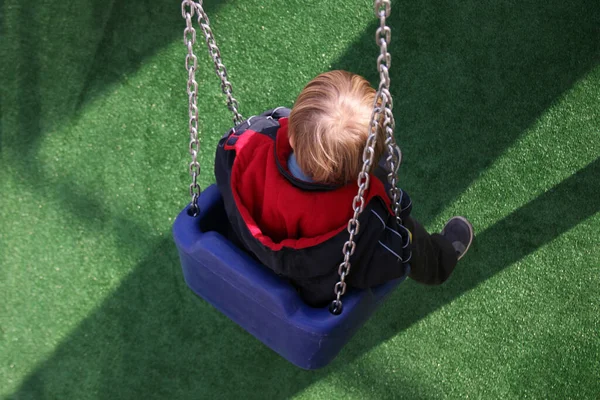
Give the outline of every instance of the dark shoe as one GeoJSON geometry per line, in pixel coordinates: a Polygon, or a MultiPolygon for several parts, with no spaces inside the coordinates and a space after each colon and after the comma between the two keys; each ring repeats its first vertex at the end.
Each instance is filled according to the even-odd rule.
{"type": "Polygon", "coordinates": [[[469,248],[472,242],[474,234],[472,225],[465,217],[457,216],[450,219],[440,233],[449,240],[456,252],[458,260],[462,258],[469,248]]]}

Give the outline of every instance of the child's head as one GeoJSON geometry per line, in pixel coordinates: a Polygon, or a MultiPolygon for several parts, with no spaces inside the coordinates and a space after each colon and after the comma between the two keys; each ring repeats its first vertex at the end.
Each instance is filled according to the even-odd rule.
{"type": "MultiPolygon", "coordinates": [[[[298,97],[289,117],[289,137],[299,168],[316,182],[340,185],[356,179],[363,166],[362,156],[368,135],[374,100],[376,92],[363,77],[344,71],[337,70],[321,74],[307,84],[298,97]]],[[[384,139],[379,128],[375,156],[375,164],[383,152],[384,139]]]]}

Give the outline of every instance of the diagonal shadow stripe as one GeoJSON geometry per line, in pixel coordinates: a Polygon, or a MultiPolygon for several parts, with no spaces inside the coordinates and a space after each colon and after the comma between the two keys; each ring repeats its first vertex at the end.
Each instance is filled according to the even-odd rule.
{"type": "MultiPolygon", "coordinates": [[[[392,41],[389,48],[392,55],[391,80],[397,139],[404,152],[404,163],[400,171],[400,184],[413,197],[415,214],[426,226],[458,196],[511,145],[566,91],[579,79],[600,63],[600,10],[594,0],[526,2],[514,8],[502,3],[478,3],[466,2],[437,4],[399,0],[394,4],[389,22],[392,30],[392,41]]],[[[379,81],[373,61],[378,53],[373,36],[378,24],[374,23],[367,28],[366,33],[331,67],[349,70],[367,77],[373,82],[379,81]]]]}
{"type": "MultiPolygon", "coordinates": [[[[99,309],[87,318],[58,348],[51,358],[40,366],[23,384],[13,398],[44,398],[44,393],[52,393],[52,398],[81,398],[88,387],[98,388],[98,398],[159,397],[196,398],[207,389],[209,393],[224,393],[235,398],[287,398],[327,375],[339,370],[369,350],[558,237],[563,233],[600,211],[600,188],[594,183],[600,174],[600,158],[580,171],[502,220],[478,236],[471,251],[447,286],[437,289],[436,297],[416,285],[403,285],[364,329],[360,341],[351,342],[331,367],[310,374],[296,369],[188,291],[181,279],[177,257],[171,240],[164,239],[155,246],[155,250],[99,309]],[[395,310],[404,310],[401,318],[388,318],[395,310]],[[76,384],[84,380],[86,385],[76,384]]],[[[408,392],[423,392],[406,382],[408,392]]]]}
{"type": "MultiPolygon", "coordinates": [[[[2,43],[2,89],[0,106],[5,114],[0,114],[4,128],[0,133],[0,138],[9,161],[13,163],[36,154],[40,139],[51,130],[77,116],[85,105],[106,92],[111,85],[124,79],[140,68],[146,61],[175,40],[181,38],[183,30],[180,2],[161,0],[141,5],[135,2],[119,1],[86,0],[72,4],[56,0],[48,0],[37,3],[35,7],[13,0],[1,1],[3,38],[2,43]]],[[[217,13],[227,0],[207,1],[205,8],[209,14],[217,13]]],[[[20,172],[35,176],[25,166],[20,172]]]]}

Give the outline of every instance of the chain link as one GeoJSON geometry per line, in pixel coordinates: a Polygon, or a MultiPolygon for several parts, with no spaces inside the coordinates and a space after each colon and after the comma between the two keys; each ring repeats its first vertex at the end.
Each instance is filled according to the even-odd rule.
{"type": "Polygon", "coordinates": [[[391,55],[388,51],[388,45],[391,40],[391,29],[387,26],[386,18],[390,16],[391,8],[391,0],[374,0],[374,8],[376,16],[380,18],[380,25],[376,32],[376,42],[380,49],[380,54],[377,59],[377,67],[380,77],[380,83],[375,97],[368,138],[363,153],[363,166],[357,181],[358,192],[353,201],[352,205],[354,213],[348,224],[349,239],[345,243],[342,250],[344,258],[338,269],[339,279],[334,288],[335,297],[330,306],[330,312],[336,315],[341,314],[343,307],[341,297],[345,294],[347,287],[345,280],[351,269],[350,258],[354,253],[356,247],[355,238],[361,228],[358,218],[364,209],[365,203],[364,193],[369,189],[369,171],[374,162],[375,149],[380,122],[383,116],[382,128],[385,133],[385,142],[388,154],[386,161],[389,169],[388,180],[391,186],[389,193],[396,217],[401,223],[399,215],[401,210],[399,202],[400,198],[400,189],[396,187],[396,177],[401,155],[395,141],[394,134],[395,124],[392,111],[393,105],[392,97],[389,88],[390,84],[389,69],[391,65],[391,55]]]}
{"type": "Polygon", "coordinates": [[[197,68],[197,58],[193,51],[193,47],[196,41],[196,32],[192,24],[192,19],[196,9],[192,1],[183,1],[182,6],[182,15],[186,21],[186,26],[183,37],[187,49],[187,53],[185,61],[185,67],[188,73],[187,91],[189,102],[188,110],[189,122],[188,126],[190,135],[189,150],[192,160],[189,165],[189,172],[192,177],[192,182],[189,186],[189,193],[192,198],[189,211],[190,215],[195,216],[199,214],[198,201],[201,191],[197,181],[200,174],[200,165],[198,161],[198,156],[200,149],[200,145],[198,135],[198,110],[197,105],[198,85],[195,79],[195,72],[197,68]]]}
{"type": "Polygon", "coordinates": [[[221,58],[221,54],[213,34],[208,17],[202,6],[202,0],[194,3],[192,0],[183,0],[195,4],[196,10],[198,14],[198,22],[203,32],[209,53],[213,61],[215,68],[215,72],[220,79],[222,92],[227,96],[227,105],[229,109],[233,114],[233,119],[234,125],[239,125],[243,120],[243,116],[238,112],[239,105],[238,101],[233,96],[233,88],[231,83],[229,82],[227,70],[221,58]]]}
{"type": "Polygon", "coordinates": [[[395,127],[395,123],[392,110],[393,108],[393,102],[389,87],[390,82],[389,69],[391,66],[391,56],[388,50],[388,46],[391,40],[391,30],[386,23],[386,18],[389,17],[391,10],[391,2],[388,0],[375,0],[375,9],[380,21],[380,25],[376,32],[376,40],[380,47],[380,54],[377,60],[377,66],[380,73],[380,83],[378,92],[388,100],[384,109],[384,114],[383,129],[386,137],[385,142],[388,155],[386,159],[387,165],[389,172],[387,177],[390,185],[389,195],[391,199],[394,212],[397,219],[400,224],[402,223],[400,216],[401,207],[400,202],[400,190],[397,186],[397,173],[400,165],[401,157],[401,153],[399,148],[396,144],[394,133],[395,127]]]}
{"type": "Polygon", "coordinates": [[[395,124],[391,108],[386,108],[386,113],[384,121],[384,127],[386,135],[385,146],[386,144],[388,155],[386,160],[388,171],[387,179],[390,185],[389,193],[392,203],[393,210],[397,220],[401,226],[402,222],[400,215],[401,209],[400,199],[401,201],[400,190],[397,186],[398,169],[399,169],[401,161],[401,152],[395,141],[394,134],[395,124]]]}
{"type": "Polygon", "coordinates": [[[215,71],[221,82],[221,88],[227,99],[227,106],[233,114],[233,121],[236,126],[244,120],[238,110],[239,104],[232,94],[233,88],[228,79],[227,71],[222,61],[220,53],[210,26],[208,17],[202,6],[202,0],[198,2],[191,0],[183,0],[181,5],[182,9],[182,16],[186,22],[183,39],[187,49],[187,54],[185,60],[185,67],[188,73],[187,90],[189,102],[188,110],[189,122],[188,126],[190,135],[189,150],[192,160],[189,165],[189,172],[192,177],[192,182],[189,187],[189,192],[192,199],[189,211],[190,215],[195,216],[199,214],[198,200],[202,191],[197,181],[200,174],[200,165],[198,161],[198,157],[200,150],[200,143],[198,135],[198,109],[197,105],[198,91],[198,84],[195,79],[195,73],[198,65],[197,58],[192,49],[196,42],[196,31],[193,26],[192,19],[196,14],[207,44],[209,53],[215,65],[215,71]]]}

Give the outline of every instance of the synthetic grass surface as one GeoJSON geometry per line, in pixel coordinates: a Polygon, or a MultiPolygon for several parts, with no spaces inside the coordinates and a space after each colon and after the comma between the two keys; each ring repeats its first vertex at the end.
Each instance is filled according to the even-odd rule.
{"type": "MultiPolygon", "coordinates": [[[[194,295],[185,287],[170,233],[172,219],[187,201],[187,104],[180,4],[174,1],[122,2],[40,0],[34,4],[8,0],[0,3],[1,64],[0,187],[0,396],[17,399],[204,398],[208,399],[561,398],[597,398],[600,393],[600,32],[600,6],[593,0],[417,2],[404,0],[393,2],[392,86],[398,138],[406,155],[400,183],[413,196],[415,215],[434,231],[455,213],[472,219],[477,233],[475,245],[451,279],[442,287],[424,287],[409,281],[401,286],[328,367],[312,373],[296,369],[194,295]]],[[[334,68],[347,69],[376,81],[375,23],[370,2],[355,0],[342,2],[233,0],[206,4],[244,116],[280,105],[290,106],[303,85],[316,74],[334,68]]],[[[202,136],[202,186],[213,183],[212,164],[215,143],[231,122],[204,46],[198,43],[200,104],[202,136]]]]}

